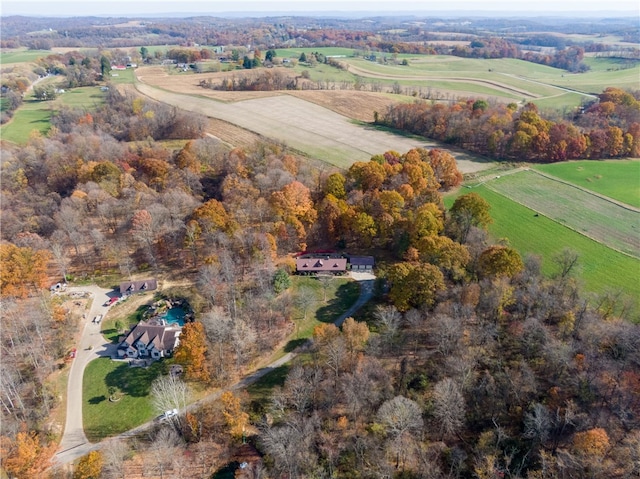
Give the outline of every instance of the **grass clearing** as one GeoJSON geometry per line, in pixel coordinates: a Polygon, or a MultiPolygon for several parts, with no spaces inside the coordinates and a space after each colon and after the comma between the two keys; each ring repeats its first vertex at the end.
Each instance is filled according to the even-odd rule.
{"type": "Polygon", "coordinates": [[[124,70],[112,71],[109,77],[109,82],[115,84],[133,84],[135,81],[135,76],[134,69],[130,68],[124,70]]]}
{"type": "Polygon", "coordinates": [[[83,382],[83,420],[85,433],[90,442],[95,442],[131,429],[152,419],[156,413],[152,407],[149,395],[150,386],[154,379],[161,374],[167,374],[169,364],[165,361],[154,362],[149,368],[131,368],[126,361],[113,361],[108,358],[100,358],[89,363],[85,370],[83,382]],[[109,390],[112,386],[117,388],[123,393],[121,399],[116,402],[109,401],[109,390]]]}
{"type": "Polygon", "coordinates": [[[534,211],[484,186],[480,186],[471,190],[463,188],[454,194],[445,197],[445,203],[449,208],[457,196],[473,191],[487,200],[491,206],[490,213],[494,221],[488,230],[494,239],[508,238],[509,244],[523,255],[529,253],[538,255],[543,259],[542,268],[543,274],[549,276],[555,272],[553,256],[567,246],[580,254],[580,271],[579,276],[586,292],[600,294],[612,289],[622,291],[632,298],[640,298],[640,283],[638,277],[640,270],[640,261],[613,250],[572,230],[545,216],[536,216],[534,211]]]}
{"type": "Polygon", "coordinates": [[[640,213],[624,207],[569,184],[546,177],[533,170],[528,170],[498,178],[485,184],[485,186],[553,220],[618,251],[640,258],[640,239],[638,235],[640,228],[640,213]]]}
{"type": "Polygon", "coordinates": [[[15,111],[12,120],[8,123],[0,128],[0,137],[4,140],[19,144],[26,144],[34,130],[44,135],[50,130],[50,120],[54,106],[53,102],[42,102],[34,100],[26,100],[19,109],[15,111]]]}
{"type": "MultiPolygon", "coordinates": [[[[326,291],[326,301],[324,301],[324,292],[321,282],[314,277],[300,276],[293,276],[292,292],[294,296],[303,288],[307,288],[313,291],[315,295],[315,302],[307,311],[306,318],[301,308],[296,308],[294,315],[294,320],[296,324],[295,340],[304,341],[312,336],[314,328],[323,323],[331,323],[354,303],[358,298],[360,289],[358,283],[348,278],[335,277],[331,280],[326,291]]],[[[289,344],[284,350],[292,350],[293,344],[289,344]]]]}
{"type": "Polygon", "coordinates": [[[611,160],[603,161],[585,160],[581,161],[564,162],[545,165],[535,165],[534,169],[556,177],[635,207],[640,209],[640,160],[611,160]]]}
{"type": "Polygon", "coordinates": [[[50,120],[52,116],[61,105],[92,110],[104,102],[105,93],[97,87],[81,87],[67,90],[52,101],[37,101],[31,97],[27,98],[14,114],[12,120],[0,128],[0,138],[19,144],[26,144],[34,130],[44,135],[48,132],[51,126],[50,120]]]}

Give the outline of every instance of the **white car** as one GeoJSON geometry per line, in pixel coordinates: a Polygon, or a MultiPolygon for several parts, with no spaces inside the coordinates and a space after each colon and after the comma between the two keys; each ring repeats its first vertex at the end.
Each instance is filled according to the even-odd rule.
{"type": "Polygon", "coordinates": [[[178,415],[178,410],[174,408],[174,409],[169,410],[164,412],[159,418],[160,422],[161,421],[167,420],[178,415]]]}
{"type": "Polygon", "coordinates": [[[98,315],[93,319],[93,323],[100,323],[103,317],[103,316],[104,315],[100,314],[98,315]]]}

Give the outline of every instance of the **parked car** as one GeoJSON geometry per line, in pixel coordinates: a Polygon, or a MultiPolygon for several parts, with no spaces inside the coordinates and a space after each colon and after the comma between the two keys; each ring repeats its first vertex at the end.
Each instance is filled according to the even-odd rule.
{"type": "Polygon", "coordinates": [[[167,420],[178,415],[178,410],[176,408],[166,411],[158,417],[158,420],[163,421],[167,420]]]}
{"type": "Polygon", "coordinates": [[[71,358],[75,358],[76,356],[77,350],[78,349],[74,348],[69,352],[69,357],[71,358]]]}
{"type": "Polygon", "coordinates": [[[94,318],[92,322],[95,323],[100,323],[103,317],[103,316],[101,313],[94,318]]]}
{"type": "Polygon", "coordinates": [[[118,296],[110,298],[108,301],[107,300],[104,304],[104,306],[110,306],[118,302],[120,298],[119,296],[118,296]]]}

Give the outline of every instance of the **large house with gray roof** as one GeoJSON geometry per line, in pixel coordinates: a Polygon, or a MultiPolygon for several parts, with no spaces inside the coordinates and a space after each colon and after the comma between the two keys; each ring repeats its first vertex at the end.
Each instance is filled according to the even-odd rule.
{"type": "Polygon", "coordinates": [[[175,324],[166,325],[164,322],[154,320],[149,322],[141,321],[123,338],[118,347],[118,357],[134,359],[143,358],[158,359],[165,357],[170,356],[178,345],[181,332],[181,327],[175,324]]]}

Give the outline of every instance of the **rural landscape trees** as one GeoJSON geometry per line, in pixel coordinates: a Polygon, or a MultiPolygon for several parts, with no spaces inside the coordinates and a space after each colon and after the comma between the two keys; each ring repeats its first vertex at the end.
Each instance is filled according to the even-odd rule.
{"type": "MultiPolygon", "coordinates": [[[[415,60],[401,54],[442,55],[479,59],[499,58],[584,72],[603,45],[558,45],[558,36],[538,34],[480,37],[475,23],[436,46],[426,43],[431,34],[418,26],[376,31],[368,24],[328,20],[318,29],[298,19],[236,22],[212,18],[200,23],[163,19],[134,27],[100,28],[71,22],[65,30],[38,31],[41,20],[8,22],[12,45],[29,43],[30,48],[70,47],[38,58],[30,74],[2,76],[3,122],[28,101],[29,84],[38,103],[56,105],[47,134],[34,133],[21,145],[3,141],[0,293],[2,297],[0,392],[0,467],[11,477],[69,477],[50,465],[60,434],[53,421],[65,392],[59,377],[76,354],[75,339],[90,298],[57,293],[67,282],[117,285],[119,280],[155,276],[194,308],[173,355],[147,371],[158,376],[146,386],[131,377],[91,401],[116,401],[137,386],[158,418],[146,433],[131,440],[116,439],[78,461],[72,477],[209,477],[228,466],[240,477],[446,478],[636,477],[640,472],[640,361],[637,307],[614,288],[587,295],[581,288],[581,272],[591,267],[576,250],[556,245],[550,266],[492,234],[492,202],[477,189],[456,191],[464,179],[450,145],[496,159],[548,163],[580,158],[600,159],[640,156],[640,94],[613,85],[576,111],[552,112],[527,101],[451,97],[436,102],[419,89],[385,79],[387,88],[404,101],[375,113],[372,128],[390,127],[442,141],[437,146],[381,151],[367,159],[344,158],[343,169],[263,137],[251,145],[227,124],[143,96],[111,74],[137,62],[151,65],[207,88],[206,95],[276,90],[305,95],[307,86],[328,94],[307,97],[348,110],[336,90],[365,90],[373,104],[382,85],[349,72],[352,66],[321,46],[349,46],[357,64],[408,69],[415,60]],[[337,327],[332,323],[356,296],[334,277],[294,278],[296,252],[332,251],[376,256],[376,278],[370,303],[337,327]],[[293,362],[268,371],[255,388],[224,390],[273,356],[295,352],[293,362]],[[57,103],[70,88],[103,87],[91,106],[57,103]],[[212,57],[231,68],[219,81],[193,81],[212,57]],[[324,68],[349,80],[322,80],[317,72],[324,68]],[[307,48],[286,59],[278,47],[307,48]],[[220,399],[188,404],[216,389],[220,399]],[[75,49],[96,43],[101,47],[86,53],[75,49]],[[149,31],[157,46],[139,41],[149,31]],[[245,46],[211,49],[212,44],[245,46]]],[[[121,315],[109,334],[117,336],[139,317],[132,306],[131,316],[121,315]]],[[[637,52],[620,45],[621,58],[633,63],[637,52]]],[[[532,211],[529,220],[545,216],[532,211]]]]}

